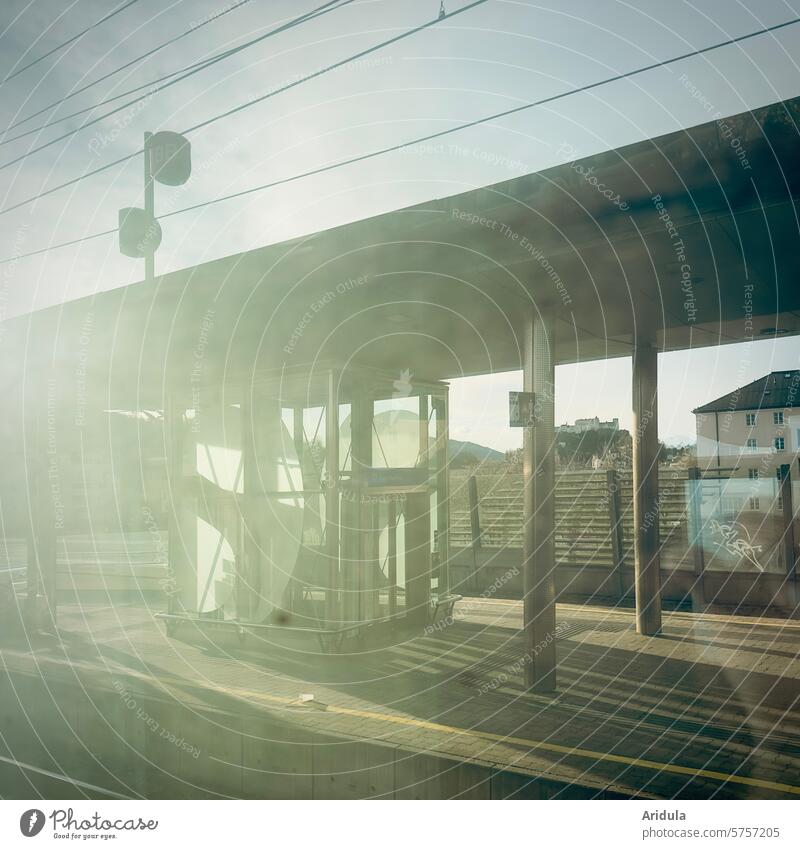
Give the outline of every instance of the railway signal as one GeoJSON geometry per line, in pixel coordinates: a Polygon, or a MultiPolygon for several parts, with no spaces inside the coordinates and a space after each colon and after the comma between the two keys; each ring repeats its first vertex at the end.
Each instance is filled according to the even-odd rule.
{"type": "Polygon", "coordinates": [[[182,134],[169,131],[162,131],[154,134],[147,131],[144,135],[143,157],[144,161],[144,208],[128,207],[119,210],[119,246],[121,254],[135,258],[145,258],[145,279],[148,283],[154,279],[154,255],[161,242],[162,232],[154,212],[154,183],[157,181],[165,185],[177,186],[186,183],[191,173],[191,144],[182,134]]]}

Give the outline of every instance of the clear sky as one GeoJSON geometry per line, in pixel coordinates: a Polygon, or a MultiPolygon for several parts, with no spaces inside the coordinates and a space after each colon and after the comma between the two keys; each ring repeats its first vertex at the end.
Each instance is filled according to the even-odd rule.
{"type": "MultiPolygon", "coordinates": [[[[193,134],[194,174],[185,188],[158,187],[157,213],[179,208],[460,123],[795,17],[800,13],[800,0],[698,0],[694,2],[571,0],[544,2],[491,0],[479,7],[193,134]]],[[[581,156],[706,121],[710,114],[679,79],[685,72],[715,112],[726,115],[800,94],[800,25],[451,136],[444,148],[414,148],[164,221],[156,269],[167,271],[541,169],[560,161],[559,150],[566,142],[581,156]]],[[[439,0],[355,0],[352,4],[268,40],[0,171],[0,209],[138,149],[144,130],[182,129],[439,15],[439,0]]],[[[0,123],[4,128],[232,5],[233,0],[141,0],[57,53],[4,83],[0,91],[0,123]]],[[[115,227],[119,207],[141,204],[141,161],[138,157],[0,219],[0,258],[115,227]]],[[[673,437],[694,434],[692,407],[772,370],[799,366],[800,343],[785,340],[661,357],[661,434],[673,437]]],[[[114,235],[2,267],[3,314],[10,315],[141,280],[142,263],[120,256],[114,235]]],[[[254,0],[6,135],[4,139],[234,46],[320,4],[321,0],[254,0]]],[[[0,79],[84,29],[115,6],[97,0],[4,0],[0,4],[0,79]]],[[[557,374],[558,421],[593,415],[630,421],[630,360],[562,367],[557,374]]],[[[453,387],[453,435],[501,448],[516,445],[520,434],[505,428],[507,388],[519,388],[519,375],[497,375],[453,387]]],[[[0,147],[0,165],[86,121],[83,115],[0,147]]],[[[447,12],[467,4],[446,0],[447,12]]]]}
{"type": "MultiPolygon", "coordinates": [[[[662,438],[676,443],[695,441],[695,419],[690,410],[772,371],[800,368],[800,343],[795,337],[777,340],[690,350],[659,355],[659,431],[662,438]]],[[[621,427],[630,429],[631,413],[631,359],[627,357],[611,360],[556,367],[556,424],[573,422],[575,418],[598,416],[602,421],[619,417],[621,427]]],[[[451,428],[453,437],[505,450],[522,446],[522,430],[508,427],[508,391],[522,389],[521,371],[456,380],[451,385],[451,428]]]]}

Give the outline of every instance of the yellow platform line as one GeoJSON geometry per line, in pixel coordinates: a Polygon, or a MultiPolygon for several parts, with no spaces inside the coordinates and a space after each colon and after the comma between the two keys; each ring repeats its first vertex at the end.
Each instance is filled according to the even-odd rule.
{"type": "MultiPolygon", "coordinates": [[[[800,796],[800,787],[767,780],[666,763],[556,744],[472,729],[466,729],[416,718],[330,705],[326,705],[326,712],[362,719],[379,721],[402,726],[440,732],[449,735],[458,735],[498,743],[504,743],[524,746],[530,751],[544,751],[557,754],[615,763],[679,775],[704,778],[782,792],[800,796]]],[[[287,707],[287,699],[267,694],[235,688],[219,690],[225,693],[234,693],[242,697],[263,699],[287,707]]]]}

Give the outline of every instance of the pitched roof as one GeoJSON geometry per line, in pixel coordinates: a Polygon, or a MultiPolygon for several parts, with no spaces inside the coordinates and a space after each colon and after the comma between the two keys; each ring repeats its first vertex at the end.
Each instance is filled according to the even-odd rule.
{"type": "Polygon", "coordinates": [[[800,407],[800,370],[785,370],[773,372],[693,410],[693,413],[699,413],[723,411],[735,411],[800,407]]]}

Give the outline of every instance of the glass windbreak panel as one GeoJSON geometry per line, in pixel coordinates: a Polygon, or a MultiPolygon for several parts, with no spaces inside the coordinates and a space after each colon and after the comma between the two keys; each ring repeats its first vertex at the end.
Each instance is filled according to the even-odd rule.
{"type": "Polygon", "coordinates": [[[252,489],[248,489],[248,531],[252,538],[249,568],[253,584],[251,616],[254,621],[292,627],[317,627],[324,617],[324,602],[328,563],[324,555],[326,540],[326,509],[323,483],[326,473],[326,406],[307,406],[288,400],[281,400],[264,391],[252,410],[253,444],[254,460],[258,475],[252,489]]]}
{"type": "Polygon", "coordinates": [[[298,437],[296,428],[301,420],[300,412],[290,407],[280,407],[281,426],[277,429],[280,442],[275,456],[277,461],[276,489],[280,491],[295,491],[303,488],[301,463],[302,451],[302,442],[298,437]]]}
{"type": "Polygon", "coordinates": [[[211,485],[204,476],[200,476],[201,486],[191,488],[180,498],[175,515],[175,539],[169,544],[169,565],[163,586],[174,613],[176,608],[189,613],[232,619],[238,616],[235,594],[237,562],[241,548],[242,517],[240,504],[228,493],[211,485]]]}
{"type": "Polygon", "coordinates": [[[253,477],[249,486],[250,493],[291,493],[321,489],[326,468],[325,445],[326,407],[303,408],[265,395],[256,395],[250,413],[250,422],[254,461],[253,477]]]}
{"type": "MultiPolygon", "coordinates": [[[[102,429],[89,434],[85,433],[80,445],[73,445],[73,455],[62,469],[66,476],[63,481],[78,498],[67,502],[70,508],[81,501],[86,509],[80,511],[87,530],[118,533],[122,542],[126,533],[144,530],[149,517],[158,522],[164,519],[161,500],[164,470],[163,418],[159,410],[120,410],[105,410],[105,417],[96,422],[102,429]],[[88,472],[86,477],[74,473],[85,468],[88,472]]],[[[61,431],[58,436],[69,434],[61,431]]]]}
{"type": "Polygon", "coordinates": [[[339,578],[340,594],[342,601],[342,621],[346,623],[375,620],[406,613],[409,588],[410,564],[416,563],[417,572],[425,574],[425,564],[429,562],[429,551],[422,552],[420,548],[410,552],[407,547],[406,494],[391,491],[371,492],[346,487],[341,491],[340,512],[340,546],[341,554],[339,578]]]}
{"type": "Polygon", "coordinates": [[[174,435],[180,443],[182,473],[186,482],[172,493],[176,496],[175,527],[176,535],[169,548],[170,561],[164,586],[172,611],[181,610],[191,614],[231,619],[236,617],[236,566],[240,548],[241,506],[236,499],[244,493],[244,432],[241,406],[235,393],[205,389],[192,393],[193,408],[183,410],[174,435]]]}
{"type": "MultiPolygon", "coordinates": [[[[696,482],[701,543],[703,548],[706,570],[769,573],[780,574],[785,572],[782,542],[783,530],[783,514],[778,480],[772,475],[752,478],[706,479],[696,482]]],[[[695,482],[689,481],[688,486],[694,486],[695,482]]]]}
{"type": "MultiPolygon", "coordinates": [[[[432,549],[433,556],[438,557],[439,512],[439,494],[435,472],[439,471],[440,452],[441,446],[438,439],[437,428],[439,411],[438,406],[438,398],[429,394],[427,403],[428,415],[427,433],[428,451],[427,464],[432,473],[429,482],[432,488],[430,498],[430,513],[432,549]]],[[[434,578],[434,583],[438,583],[438,579],[434,578]]],[[[435,567],[433,571],[437,575],[435,567]]]]}
{"type": "Polygon", "coordinates": [[[350,428],[350,420],[352,408],[350,403],[339,404],[339,469],[340,473],[346,473],[349,475],[352,471],[352,458],[350,428]]]}
{"type": "MultiPolygon", "coordinates": [[[[800,481],[798,481],[796,473],[791,478],[792,507],[794,527],[794,534],[795,542],[797,543],[800,530],[798,523],[798,518],[800,518],[800,481]]],[[[798,465],[795,465],[795,469],[797,469],[798,465]]]]}
{"type": "Polygon", "coordinates": [[[379,615],[383,617],[404,612],[406,603],[405,592],[406,579],[405,546],[404,497],[400,495],[387,495],[378,497],[375,503],[374,512],[375,519],[374,526],[377,539],[377,581],[379,605],[379,615]]]}
{"type": "Polygon", "coordinates": [[[431,470],[438,470],[438,452],[439,444],[437,440],[438,402],[435,396],[428,396],[428,465],[431,470]]]}
{"type": "Polygon", "coordinates": [[[324,616],[324,602],[327,579],[327,561],[323,556],[325,541],[324,523],[325,499],[321,493],[311,494],[298,493],[272,494],[259,501],[250,520],[257,542],[254,588],[255,604],[252,617],[255,621],[298,627],[317,627],[324,616]]]}
{"type": "Polygon", "coordinates": [[[402,499],[398,501],[396,512],[396,542],[397,548],[396,577],[395,582],[398,590],[397,597],[397,601],[398,607],[405,607],[406,566],[405,521],[405,503],[402,499]]]}
{"type": "Polygon", "coordinates": [[[306,488],[320,488],[322,481],[325,477],[327,468],[326,444],[326,407],[321,407],[303,408],[303,426],[302,430],[303,442],[303,477],[306,488]]]}
{"type": "Polygon", "coordinates": [[[413,468],[425,463],[425,441],[427,437],[427,424],[421,421],[419,396],[400,396],[375,401],[372,428],[372,467],[377,468],[413,468]]]}
{"type": "Polygon", "coordinates": [[[433,487],[430,494],[429,503],[431,531],[431,538],[432,552],[435,556],[438,552],[438,493],[435,487],[433,487]]]}
{"type": "Polygon", "coordinates": [[[244,487],[242,410],[240,405],[211,392],[202,396],[198,393],[194,399],[196,406],[185,411],[184,420],[188,426],[183,428],[183,471],[185,475],[198,476],[222,491],[243,493],[244,487]]]}
{"type": "MultiPolygon", "coordinates": [[[[675,471],[662,469],[659,474],[659,494],[658,503],[660,534],[660,561],[662,570],[694,570],[693,549],[689,544],[688,503],[688,495],[691,490],[687,485],[687,474],[685,470],[675,471]]],[[[613,551],[607,529],[608,525],[609,485],[605,472],[596,473],[597,496],[596,508],[606,529],[604,536],[608,541],[608,547],[611,563],[613,563],[613,551]]]]}
{"type": "Polygon", "coordinates": [[[195,549],[196,580],[193,585],[192,609],[200,613],[208,613],[219,610],[234,615],[232,608],[235,580],[235,553],[233,536],[219,515],[213,515],[206,519],[197,515],[194,525],[195,537],[193,541],[195,549]]]}
{"type": "Polygon", "coordinates": [[[783,434],[785,439],[785,445],[786,451],[795,454],[800,451],[800,416],[795,412],[788,411],[785,417],[783,434]]]}

